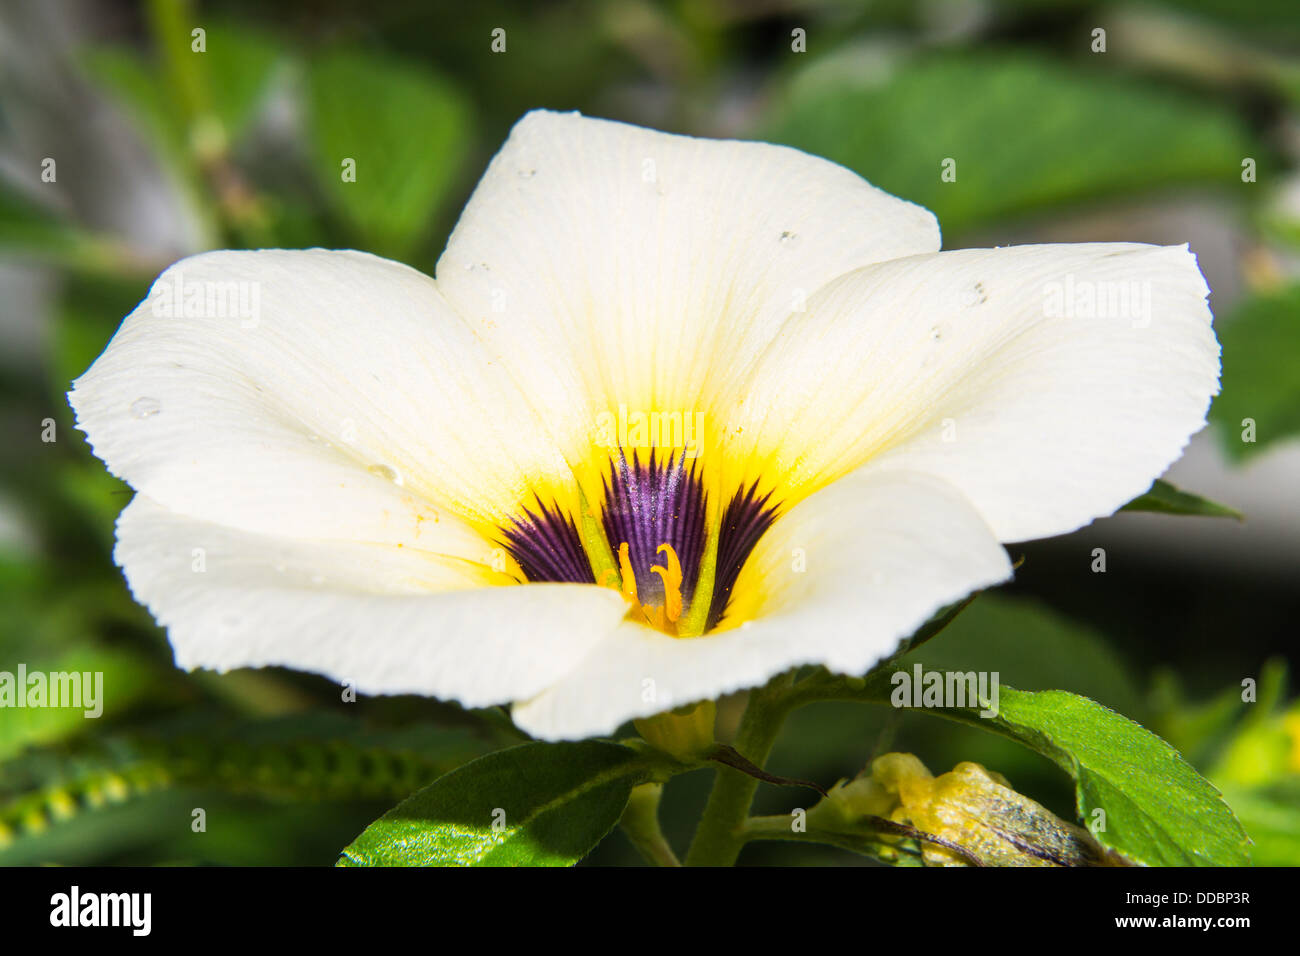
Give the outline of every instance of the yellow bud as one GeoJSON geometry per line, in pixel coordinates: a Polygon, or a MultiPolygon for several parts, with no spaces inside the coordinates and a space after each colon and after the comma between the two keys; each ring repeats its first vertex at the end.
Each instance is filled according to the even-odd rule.
{"type": "MultiPolygon", "coordinates": [[[[960,763],[950,772],[935,778],[911,755],[886,755],[909,758],[908,762],[895,761],[882,768],[901,798],[890,818],[955,846],[989,866],[1084,866],[1105,864],[1107,855],[1085,830],[1059,819],[1038,803],[1010,788],[1004,778],[973,762],[960,763]]],[[[952,848],[922,843],[923,860],[932,865],[969,865],[969,860],[952,848]]]]}
{"type": "Polygon", "coordinates": [[[676,709],[634,721],[637,731],[652,746],[681,760],[689,761],[701,758],[714,744],[714,725],[717,707],[713,701],[705,701],[698,704],[676,709]]]}
{"type": "Polygon", "coordinates": [[[881,784],[869,775],[861,775],[851,780],[841,780],[829,790],[827,796],[809,811],[808,820],[809,824],[820,829],[835,831],[848,831],[865,817],[887,817],[898,804],[897,796],[889,793],[881,784]]]}
{"type": "Polygon", "coordinates": [[[1086,830],[1058,818],[1042,806],[1012,789],[1004,777],[970,761],[958,764],[951,772],[935,777],[916,756],[903,753],[888,753],[874,760],[870,770],[851,781],[841,781],[809,814],[810,825],[840,833],[872,834],[883,844],[898,844],[908,837],[898,833],[884,833],[868,818],[882,818],[916,831],[923,861],[928,865],[965,866],[976,860],[988,866],[1074,866],[1123,865],[1123,861],[1103,849],[1086,830]]]}

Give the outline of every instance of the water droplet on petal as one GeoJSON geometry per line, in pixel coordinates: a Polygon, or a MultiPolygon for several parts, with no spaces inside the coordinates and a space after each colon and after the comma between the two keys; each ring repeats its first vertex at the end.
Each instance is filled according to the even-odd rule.
{"type": "Polygon", "coordinates": [[[132,417],[138,419],[144,419],[155,415],[161,411],[161,403],[158,399],[150,397],[140,397],[131,404],[129,410],[132,417]]]}
{"type": "Polygon", "coordinates": [[[399,486],[403,484],[403,480],[399,472],[391,466],[384,464],[376,464],[369,467],[368,471],[377,476],[393,482],[399,486]]]}
{"type": "Polygon", "coordinates": [[[783,231],[780,235],[780,242],[789,242],[797,238],[797,233],[789,231],[783,231]]]}

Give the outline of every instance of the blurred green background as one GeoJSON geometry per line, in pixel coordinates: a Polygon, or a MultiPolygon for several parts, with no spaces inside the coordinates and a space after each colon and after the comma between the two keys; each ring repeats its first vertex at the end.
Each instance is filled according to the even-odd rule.
{"type": "MultiPolygon", "coordinates": [[[[1121,514],[1061,539],[1012,548],[1026,559],[1014,585],[982,598],[920,654],[929,665],[998,670],[1004,683],[1025,689],[1064,688],[1094,697],[1164,735],[1223,790],[1255,841],[1257,864],[1300,864],[1300,710],[1286,683],[1298,664],[1300,538],[1300,10],[1294,0],[1189,0],[1133,5],[1080,2],[825,2],[818,0],[503,3],[14,2],[0,13],[0,669],[104,671],[107,703],[99,721],[70,710],[0,710],[0,863],[328,864],[365,825],[407,793],[473,756],[518,739],[503,716],[412,698],[342,700],[334,683],[289,671],[184,674],[173,668],[165,637],[132,601],[111,558],[114,519],[131,495],[90,455],[62,397],[165,266],[185,254],[220,247],[358,247],[430,271],[467,194],[515,119],[532,107],[572,109],[676,132],[773,140],[831,158],[939,215],[947,248],[1043,241],[1190,242],[1208,278],[1224,355],[1224,393],[1170,480],[1242,510],[1245,521],[1121,514]],[[340,183],[341,157],[353,156],[367,175],[340,183]],[[940,162],[957,159],[957,182],[941,182],[940,162]],[[1241,702],[1244,678],[1258,681],[1257,701],[1241,702]],[[1241,441],[1241,419],[1255,420],[1257,442],[1241,441]],[[1107,549],[1106,573],[1090,570],[1096,547],[1107,549]],[[205,30],[205,53],[191,52],[194,28],[205,30]],[[206,831],[192,830],[193,809],[206,810],[206,831]],[[41,179],[45,158],[56,160],[55,181],[41,179]]],[[[1062,815],[1073,817],[1068,780],[1044,760],[1004,740],[915,713],[886,728],[883,710],[828,704],[797,713],[777,747],[770,770],[827,784],[856,773],[879,747],[914,751],[937,773],[965,759],[983,762],[1062,815]]],[[[666,830],[681,851],[710,781],[696,773],[673,781],[665,797],[666,830]]],[[[858,863],[837,850],[755,843],[741,862],[858,863]]],[[[802,791],[763,787],[757,809],[778,813],[806,803],[802,791]]],[[[632,847],[616,832],[594,854],[593,863],[636,862],[632,847]]],[[[725,701],[719,722],[734,725],[739,701],[725,701]]]]}

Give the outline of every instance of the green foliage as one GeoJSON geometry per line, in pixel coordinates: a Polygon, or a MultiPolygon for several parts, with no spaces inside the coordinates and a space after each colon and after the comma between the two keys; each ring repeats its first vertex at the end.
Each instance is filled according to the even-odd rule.
{"type": "Polygon", "coordinates": [[[133,270],[135,265],[127,254],[110,239],[80,227],[65,218],[0,184],[0,252],[21,261],[49,263],[80,273],[115,275],[133,270]]]}
{"type": "MultiPolygon", "coordinates": [[[[990,51],[987,33],[934,51],[915,5],[896,1],[851,12],[811,6],[808,57],[740,58],[736,22],[692,4],[656,12],[559,3],[522,14],[494,0],[467,9],[457,30],[420,29],[410,18],[370,23],[363,49],[335,22],[302,41],[273,14],[266,30],[205,20],[206,52],[191,52],[191,5],[160,2],[145,7],[145,42],[90,49],[77,61],[91,85],[144,143],[143,169],[161,169],[204,246],[353,246],[410,260],[432,260],[432,243],[497,141],[527,108],[569,108],[710,136],[758,118],[742,135],[780,140],[849,165],[878,185],[934,209],[947,233],[1009,234],[1011,217],[1174,186],[1227,188],[1251,244],[1296,241],[1296,222],[1283,206],[1260,208],[1285,169],[1261,147],[1264,115],[1300,101],[1296,69],[1277,55],[1252,57],[1245,38],[1225,72],[1156,71],[1129,58],[1061,60],[1061,35],[1040,37],[1036,4],[999,6],[997,37],[1016,48],[990,51]],[[739,113],[729,108],[737,68],[777,87],[773,112],[739,113]],[[1259,159],[1260,185],[1240,188],[1240,158],[1259,159]],[[509,55],[488,52],[489,30],[509,26],[509,55]],[[885,57],[867,49],[886,27],[899,39],[885,57]],[[343,182],[341,160],[356,160],[357,182],[343,182]],[[956,159],[956,181],[943,182],[940,162],[956,159]],[[637,100],[642,86],[656,90],[650,110],[637,100]],[[790,62],[809,65],[796,76],[776,76],[790,62]]],[[[0,372],[21,435],[48,413],[59,421],[56,444],[11,442],[15,476],[5,475],[1,507],[22,533],[0,543],[0,669],[104,672],[105,716],[91,721],[74,708],[9,710],[0,719],[0,863],[328,863],[354,834],[343,864],[466,862],[573,864],[617,822],[628,791],[651,773],[645,756],[611,743],[530,744],[465,763],[515,738],[502,712],[474,713],[415,698],[358,701],[339,714],[335,685],[277,670],[187,674],[173,668],[164,635],[132,600],[112,562],[113,520],[132,494],[83,448],[62,398],[173,253],[137,247],[78,210],[78,194],[61,159],[59,183],[0,188],[0,253],[49,266],[56,294],[41,362],[0,372]],[[193,807],[209,809],[212,832],[196,838],[188,824],[193,807]],[[505,811],[504,829],[490,827],[495,808],[505,811]]],[[[1062,816],[1106,809],[1108,844],[1143,862],[1244,862],[1240,829],[1210,786],[1156,737],[1076,692],[1144,721],[1148,711],[1129,662],[1104,635],[1038,603],[988,595],[938,614],[895,667],[998,671],[1005,683],[1000,720],[947,724],[840,697],[795,712],[771,759],[773,773],[831,783],[895,736],[936,766],[974,759],[1003,772],[1062,816]],[[1039,753],[1067,770],[1074,788],[1039,753]]],[[[1300,721],[1273,669],[1261,673],[1259,705],[1243,704],[1238,686],[1199,704],[1162,682],[1151,724],[1226,794],[1263,864],[1300,864],[1300,721]]],[[[1299,285],[1254,294],[1216,324],[1224,346],[1224,391],[1211,412],[1231,453],[1244,458],[1300,432],[1299,285]],[[1240,442],[1243,417],[1257,422],[1257,443],[1240,442]]],[[[1244,8],[1227,0],[1181,0],[1219,25],[1271,42],[1288,28],[1289,0],[1244,8]]],[[[1238,518],[1235,511],[1159,482],[1125,509],[1238,518]]],[[[703,802],[702,774],[674,781],[664,794],[665,830],[682,843],[703,802]]],[[[807,845],[784,845],[772,861],[829,860],[807,845]]],[[[137,148],[126,129],[112,129],[113,147],[137,148]]],[[[758,802],[785,801],[789,791],[764,787],[758,802]]],[[[607,862],[625,843],[609,839],[596,852],[607,862]]]]}
{"type": "MultiPolygon", "coordinates": [[[[1131,720],[1086,697],[1060,690],[1024,691],[1000,685],[995,716],[981,716],[991,702],[962,708],[920,710],[1012,740],[1049,759],[1068,774],[1075,784],[1074,810],[1102,845],[1132,862],[1148,865],[1248,866],[1248,837],[1217,789],[1166,742],[1131,720]]],[[[803,700],[852,700],[882,704],[891,702],[894,672],[913,663],[905,657],[860,679],[813,674],[791,692],[803,700]]],[[[899,747],[885,739],[876,743],[875,753],[899,747]]],[[[989,760],[989,769],[1007,773],[1005,762],[989,760]]],[[[958,753],[957,760],[982,760],[982,754],[958,753]]]]}
{"type": "Polygon", "coordinates": [[[1223,793],[1252,839],[1251,858],[1254,866],[1273,867],[1281,866],[1292,867],[1300,866],[1300,773],[1287,779],[1262,787],[1246,787],[1228,784],[1223,784],[1223,793]]]}
{"type": "Polygon", "coordinates": [[[40,850],[58,830],[76,824],[86,838],[94,838],[96,825],[86,819],[170,791],[185,790],[215,798],[254,798],[261,801],[303,803],[399,799],[431,780],[483,752],[491,742],[466,731],[416,724],[399,731],[366,731],[351,719],[322,712],[231,724],[207,714],[178,726],[106,737],[82,746],[33,748],[8,762],[0,789],[0,863],[41,860],[40,850]]]}
{"type": "Polygon", "coordinates": [[[208,200],[213,186],[215,164],[240,142],[250,125],[282,58],[271,40],[255,32],[218,25],[208,27],[207,53],[191,54],[189,33],[168,37],[160,56],[154,60],[127,48],[109,47],[88,51],[83,64],[98,83],[115,94],[120,107],[126,110],[186,201],[188,210],[211,232],[219,216],[208,200]]]}
{"type": "Polygon", "coordinates": [[[1280,440],[1300,434],[1300,377],[1296,372],[1296,356],[1300,354],[1300,285],[1291,285],[1250,297],[1215,325],[1223,348],[1222,393],[1212,407],[1211,418],[1219,425],[1223,446],[1234,458],[1246,459],[1280,440]],[[1254,422],[1254,442],[1242,440],[1247,418],[1254,422]]]}
{"type": "Polygon", "coordinates": [[[1204,100],[1104,72],[1092,74],[1009,53],[973,55],[936,55],[905,62],[889,75],[862,77],[859,53],[799,76],[761,132],[762,136],[840,162],[883,189],[931,209],[949,235],[1003,218],[1082,199],[1190,182],[1239,183],[1240,157],[1255,154],[1239,121],[1204,100]],[[941,163],[955,159],[956,181],[943,181],[941,163]]]}
{"type": "Polygon", "coordinates": [[[340,865],[365,866],[567,866],[583,858],[617,824],[633,787],[648,776],[647,766],[634,749],[597,740],[579,743],[528,743],[480,758],[436,781],[380,818],[344,850],[340,865]]]}
{"type": "Polygon", "coordinates": [[[356,228],[362,247],[380,254],[407,255],[429,224],[431,216],[448,194],[467,154],[470,129],[468,109],[458,92],[442,78],[420,67],[380,56],[346,51],[322,55],[311,62],[309,72],[310,140],[312,165],[326,200],[356,228]],[[355,161],[355,181],[344,181],[344,160],[355,161]]]}
{"type": "Polygon", "coordinates": [[[206,52],[200,57],[186,57],[185,61],[203,70],[204,95],[209,108],[222,125],[229,140],[236,144],[244,139],[271,87],[289,64],[283,44],[264,33],[235,25],[218,23],[207,27],[206,52]]]}
{"type": "MultiPolygon", "coordinates": [[[[932,640],[893,662],[888,670],[909,669],[919,661],[925,670],[998,672],[1000,681],[1024,689],[1063,689],[1098,699],[1119,711],[1139,717],[1146,711],[1141,689],[1133,682],[1131,664],[1098,632],[1064,616],[1040,602],[985,592],[948,621],[932,640]]],[[[936,735],[933,722],[915,713],[865,708],[842,701],[824,701],[793,713],[773,752],[772,766],[789,776],[826,781],[843,775],[847,767],[863,765],[880,742],[890,716],[901,718],[887,747],[922,752],[935,766],[951,766],[965,759],[991,766],[1029,787],[1037,798],[1066,814],[1069,804],[1043,795],[1066,797],[1053,768],[1004,737],[980,732],[983,728],[951,727],[936,735]]],[[[758,795],[765,813],[784,805],[779,794],[769,792],[758,795]]]]}
{"type": "Polygon", "coordinates": [[[23,658],[26,675],[60,673],[79,675],[83,707],[51,706],[6,708],[0,727],[0,761],[18,754],[29,747],[52,743],[94,731],[94,719],[109,722],[128,713],[146,691],[155,688],[157,676],[150,664],[133,652],[80,646],[55,654],[45,653],[23,658]],[[88,694],[96,698],[94,705],[101,713],[96,719],[84,716],[91,707],[88,694]],[[102,675],[102,682],[91,679],[93,675],[102,675]]]}
{"type": "Polygon", "coordinates": [[[1153,705],[1150,726],[1196,766],[1205,767],[1221,751],[1240,718],[1245,705],[1241,696],[1241,688],[1231,686],[1207,701],[1193,703],[1186,700],[1182,686],[1176,674],[1166,669],[1158,672],[1153,679],[1151,697],[1153,705]]]}
{"type": "Polygon", "coordinates": [[[1062,689],[1098,699],[1123,713],[1140,714],[1143,709],[1142,695],[1131,677],[1131,667],[1102,635],[1036,601],[985,593],[960,615],[931,643],[899,660],[895,667],[908,668],[918,661],[928,670],[997,672],[1001,682],[1026,690],[1062,689]]]}
{"type": "Polygon", "coordinates": [[[1160,726],[1172,728],[1187,740],[1188,752],[1196,754],[1210,779],[1221,788],[1252,840],[1251,859],[1257,866],[1300,866],[1300,704],[1286,704],[1287,667],[1285,661],[1274,658],[1261,669],[1252,695],[1241,685],[1231,686],[1203,705],[1185,700],[1176,686],[1164,689],[1166,708],[1160,716],[1160,726]]]}
{"type": "Polygon", "coordinates": [[[207,25],[206,53],[190,54],[191,38],[187,28],[183,35],[168,38],[168,45],[183,47],[183,55],[177,57],[169,46],[160,58],[148,58],[126,48],[109,47],[92,50],[85,59],[85,66],[169,146],[182,150],[188,147],[187,137],[194,132],[187,126],[197,114],[209,116],[221,126],[221,135],[236,143],[247,130],[279,64],[286,59],[275,41],[263,34],[234,25],[207,25]]]}
{"type": "Polygon", "coordinates": [[[1163,480],[1157,480],[1147,492],[1125,505],[1121,510],[1126,511],[1151,512],[1171,515],[1213,517],[1230,517],[1240,520],[1243,516],[1237,510],[1202,497],[1182,490],[1163,480]]]}
{"type": "Polygon", "coordinates": [[[1076,781],[1077,811],[1102,845],[1139,864],[1169,866],[1240,866],[1250,864],[1247,835],[1217,790],[1199,774],[1168,744],[1137,724],[1091,700],[1061,691],[1024,692],[1002,687],[997,717],[989,718],[989,725],[1053,760],[1076,781]],[[1093,826],[1096,809],[1104,811],[1104,827],[1093,826]]]}

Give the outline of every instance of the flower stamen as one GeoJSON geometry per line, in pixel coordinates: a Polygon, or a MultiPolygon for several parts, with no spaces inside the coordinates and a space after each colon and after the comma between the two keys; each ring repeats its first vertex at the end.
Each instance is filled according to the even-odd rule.
{"type": "Polygon", "coordinates": [[[664,542],[656,549],[657,553],[665,553],[667,567],[656,565],[651,566],[650,571],[658,575],[663,582],[665,597],[664,609],[668,619],[674,623],[680,618],[683,604],[681,590],[683,576],[678,556],[670,544],[664,542]]]}
{"type": "Polygon", "coordinates": [[[618,554],[619,566],[622,582],[622,592],[624,597],[635,606],[639,606],[638,594],[635,575],[631,562],[629,544],[625,542],[620,544],[618,554]]]}
{"type": "Polygon", "coordinates": [[[683,577],[680,562],[673,547],[666,543],[660,545],[656,552],[665,555],[665,566],[655,565],[649,569],[662,579],[665,595],[663,604],[642,604],[640,600],[628,542],[622,542],[618,549],[619,570],[607,569],[601,574],[598,584],[603,587],[613,587],[619,590],[636,614],[648,624],[672,636],[677,636],[676,623],[683,613],[683,600],[681,588],[683,577]],[[615,582],[615,576],[621,576],[621,581],[615,582]]]}

